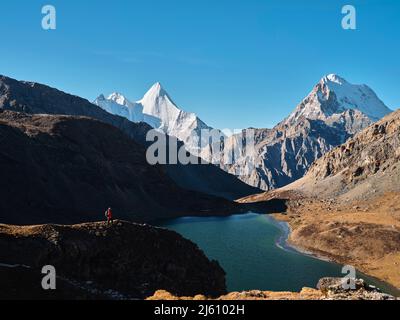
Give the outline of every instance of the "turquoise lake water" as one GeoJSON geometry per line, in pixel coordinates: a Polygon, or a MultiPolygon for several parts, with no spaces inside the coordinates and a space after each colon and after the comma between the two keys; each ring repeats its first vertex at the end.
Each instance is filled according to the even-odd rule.
{"type": "MultiPolygon", "coordinates": [[[[251,213],[243,215],[235,215],[227,217],[208,217],[204,218],[192,217],[179,218],[162,223],[162,227],[175,231],[196,243],[205,253],[211,259],[217,260],[226,272],[228,291],[237,291],[257,289],[262,290],[285,291],[297,291],[306,286],[314,288],[320,278],[329,276],[338,277],[344,276],[341,272],[342,266],[315,258],[298,252],[285,245],[288,230],[285,224],[279,223],[269,216],[251,213]]],[[[386,292],[390,291],[385,284],[361,274],[356,275],[363,278],[372,284],[376,285],[386,292]]]]}

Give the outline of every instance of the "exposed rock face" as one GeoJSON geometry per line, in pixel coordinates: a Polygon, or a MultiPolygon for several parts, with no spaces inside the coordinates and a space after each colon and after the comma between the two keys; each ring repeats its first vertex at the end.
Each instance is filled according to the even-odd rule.
{"type": "MultiPolygon", "coordinates": [[[[299,292],[283,292],[261,291],[257,290],[241,292],[234,292],[221,296],[216,300],[397,300],[393,296],[382,293],[375,288],[368,285],[361,279],[355,279],[356,288],[354,290],[350,289],[347,290],[343,288],[340,278],[322,278],[317,285],[318,289],[304,288],[299,292]]],[[[150,300],[207,300],[208,298],[203,295],[199,295],[192,297],[178,297],[164,290],[159,290],[152,296],[147,299],[150,300]]]]}
{"type": "Polygon", "coordinates": [[[326,154],[312,165],[306,177],[293,185],[293,187],[311,193],[315,193],[329,197],[340,196],[344,199],[367,199],[368,197],[380,195],[386,192],[395,192],[400,191],[400,169],[399,165],[400,155],[400,111],[396,111],[361,132],[349,140],[344,144],[338,147],[326,154]]]}
{"type": "Polygon", "coordinates": [[[249,184],[265,190],[275,189],[286,185],[302,177],[314,161],[375,121],[391,112],[368,86],[362,85],[354,85],[335,75],[328,75],[320,80],[311,92],[296,108],[287,118],[272,129],[247,129],[241,136],[235,135],[225,141],[224,155],[238,153],[233,163],[222,161],[221,167],[228,172],[236,175],[243,181],[249,184]],[[242,137],[246,137],[246,131],[248,136],[254,135],[255,151],[249,152],[247,144],[242,142],[242,137]]]}
{"type": "MultiPolygon", "coordinates": [[[[33,114],[51,114],[81,116],[85,116],[93,118],[109,124],[118,128],[140,145],[147,146],[146,135],[151,128],[148,124],[142,123],[134,123],[123,117],[111,114],[86,100],[63,92],[38,83],[19,81],[4,76],[0,76],[0,109],[23,112],[33,114]]],[[[170,177],[179,185],[183,188],[226,198],[231,200],[235,199],[258,192],[260,191],[244,183],[235,177],[225,172],[216,166],[210,164],[198,165],[178,165],[166,165],[165,170],[170,177]]]]}
{"type": "Polygon", "coordinates": [[[247,183],[264,190],[273,189],[284,186],[304,176],[304,175],[313,162],[335,146],[342,143],[351,136],[345,129],[345,124],[339,124],[331,126],[320,120],[311,120],[304,118],[297,123],[289,126],[284,124],[279,125],[273,129],[266,129],[265,131],[258,129],[255,141],[255,152],[252,157],[246,156],[247,152],[247,145],[243,149],[234,142],[235,137],[231,137],[226,144],[231,144],[232,149],[238,148],[242,156],[237,159],[235,163],[231,164],[223,164],[222,167],[229,173],[234,174],[247,183]]]}
{"type": "Polygon", "coordinates": [[[120,115],[134,121],[145,121],[153,127],[159,128],[167,133],[180,139],[189,151],[218,166],[249,184],[261,189],[268,190],[284,186],[302,177],[313,162],[334,147],[345,142],[351,136],[391,112],[368,86],[351,84],[337,75],[331,74],[322,78],[308,95],[287,118],[272,129],[244,129],[242,135],[225,136],[220,130],[210,128],[195,115],[179,109],[158,82],[152,87],[142,100],[132,103],[123,96],[115,93],[106,98],[102,95],[94,102],[111,113],[120,115]],[[201,129],[212,130],[212,144],[207,137],[201,136],[201,129]],[[255,153],[251,152],[253,139],[255,143],[255,153]]]}
{"type": "MultiPolygon", "coordinates": [[[[232,292],[221,296],[214,300],[225,300],[229,301],[236,300],[301,300],[321,300],[323,297],[321,291],[315,289],[309,288],[304,288],[299,292],[283,292],[265,291],[255,290],[239,292],[232,292]]],[[[147,298],[147,300],[211,300],[209,297],[202,295],[197,295],[193,297],[187,296],[176,296],[167,291],[163,290],[159,290],[152,296],[147,298]]]]}
{"type": "Polygon", "coordinates": [[[89,118],[65,116],[31,115],[22,113],[0,110],[0,173],[2,181],[0,185],[0,222],[15,224],[61,223],[76,223],[94,221],[104,218],[103,213],[109,206],[113,207],[115,216],[133,221],[148,221],[160,218],[192,214],[223,214],[235,209],[235,205],[227,200],[180,188],[157,166],[150,166],[146,161],[144,149],[113,126],[89,118]]]}
{"type": "MultiPolygon", "coordinates": [[[[56,269],[57,275],[81,283],[93,283],[96,287],[98,292],[105,292],[111,289],[131,298],[143,298],[152,294],[158,289],[163,288],[177,295],[190,295],[203,294],[209,296],[217,296],[225,293],[225,274],[217,262],[209,260],[197,246],[174,232],[145,225],[140,225],[119,221],[115,221],[111,227],[103,223],[94,223],[71,226],[49,225],[26,227],[18,227],[6,225],[0,225],[0,259],[1,263],[18,264],[40,269],[45,265],[53,265],[56,269]]],[[[21,283],[27,290],[39,284],[33,283],[21,283]]]]}
{"type": "Polygon", "coordinates": [[[318,281],[317,287],[323,294],[325,300],[397,300],[393,296],[386,294],[382,293],[376,288],[367,284],[363,279],[355,279],[351,280],[353,288],[346,289],[343,285],[343,279],[339,278],[323,278],[318,281]]]}

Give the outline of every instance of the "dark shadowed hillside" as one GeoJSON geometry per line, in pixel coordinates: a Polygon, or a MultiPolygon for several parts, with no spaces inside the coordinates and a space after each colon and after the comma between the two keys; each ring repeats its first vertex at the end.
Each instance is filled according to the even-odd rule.
{"type": "MultiPolygon", "coordinates": [[[[4,76],[0,76],[0,109],[18,111],[33,114],[57,114],[62,115],[85,116],[93,118],[112,125],[120,129],[142,146],[146,145],[146,134],[151,127],[143,123],[134,123],[122,117],[116,116],[108,113],[99,107],[82,98],[68,94],[58,90],[41,84],[30,82],[18,81],[4,76]]],[[[234,176],[227,173],[213,165],[191,165],[177,165],[166,166],[166,171],[169,176],[183,188],[223,197],[232,200],[259,192],[259,189],[251,187],[238,179],[234,176]]]]}
{"type": "Polygon", "coordinates": [[[76,299],[113,298],[113,291],[130,298],[146,298],[159,289],[164,289],[179,295],[191,295],[202,294],[216,296],[226,292],[225,273],[217,262],[209,260],[197,246],[174,232],[145,225],[140,225],[116,220],[113,225],[108,227],[103,223],[91,223],[71,226],[51,225],[17,227],[6,225],[0,225],[0,261],[5,265],[0,265],[0,282],[2,286],[0,298],[34,299],[43,298],[72,298],[76,299]],[[57,279],[57,290],[46,294],[41,288],[40,270],[45,265],[53,265],[58,275],[64,279],[57,279]],[[19,278],[15,276],[15,269],[19,269],[19,278]],[[9,283],[10,276],[15,282],[9,283]]]}
{"type": "Polygon", "coordinates": [[[116,128],[93,119],[81,117],[41,115],[32,115],[8,111],[0,111],[0,175],[2,179],[0,186],[0,222],[16,224],[59,223],[75,223],[102,219],[104,210],[109,206],[113,207],[117,217],[138,221],[149,221],[158,218],[192,214],[222,214],[236,206],[227,200],[180,188],[167,176],[161,167],[148,165],[144,149],[116,128]]]}

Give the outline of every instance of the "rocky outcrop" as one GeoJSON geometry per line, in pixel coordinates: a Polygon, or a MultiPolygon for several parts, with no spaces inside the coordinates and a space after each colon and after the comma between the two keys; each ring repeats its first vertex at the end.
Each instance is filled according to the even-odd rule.
{"type": "Polygon", "coordinates": [[[383,194],[387,192],[400,192],[400,168],[398,164],[400,159],[400,111],[396,111],[370,126],[340,146],[327,153],[312,165],[307,175],[292,186],[287,188],[295,188],[313,194],[329,197],[339,197],[349,200],[359,199],[360,200],[383,194]]]}
{"type": "Polygon", "coordinates": [[[111,206],[116,217],[138,222],[191,214],[199,215],[226,214],[237,210],[237,206],[230,201],[200,193],[183,189],[175,184],[160,166],[150,166],[146,161],[144,149],[115,127],[90,118],[65,116],[35,115],[0,110],[0,174],[2,181],[0,185],[0,222],[9,224],[74,223],[97,221],[103,218],[103,211],[111,206]]]}
{"type": "MultiPolygon", "coordinates": [[[[62,115],[83,116],[92,118],[111,125],[119,129],[132,139],[142,147],[147,147],[146,134],[151,128],[148,124],[142,123],[134,123],[123,117],[111,114],[105,111],[98,106],[91,103],[87,100],[38,83],[22,81],[18,81],[4,76],[0,76],[0,109],[22,112],[32,114],[43,114],[62,115]]],[[[205,164],[201,165],[195,164],[184,165],[180,164],[164,165],[164,170],[172,180],[183,188],[225,198],[231,200],[255,193],[259,192],[259,189],[250,186],[237,179],[236,177],[225,172],[218,167],[210,164],[205,164]]],[[[196,159],[196,163],[201,163],[200,159],[196,159]]],[[[182,145],[181,141],[176,144],[182,145]]]]}
{"type": "MultiPolygon", "coordinates": [[[[367,284],[361,279],[355,279],[355,289],[344,289],[342,285],[342,278],[324,278],[319,281],[316,289],[308,288],[304,288],[299,292],[284,292],[262,291],[257,290],[241,292],[233,292],[219,297],[215,300],[397,300],[393,296],[382,293],[376,288],[367,284]]],[[[150,300],[207,300],[210,299],[203,295],[199,295],[192,297],[178,297],[164,290],[159,290],[152,296],[147,299],[150,300]]]]}
{"type": "Polygon", "coordinates": [[[232,164],[222,164],[222,167],[229,173],[234,174],[247,183],[264,190],[276,189],[303,177],[313,162],[334,147],[342,143],[352,135],[345,130],[345,124],[339,122],[331,126],[320,120],[313,120],[302,118],[295,124],[288,125],[281,124],[272,129],[265,129],[265,131],[258,129],[255,140],[255,153],[249,156],[247,146],[239,147],[235,141],[236,137],[230,137],[226,143],[232,149],[224,150],[232,153],[237,147],[241,156],[232,164]]]}
{"type": "MultiPolygon", "coordinates": [[[[114,292],[117,297],[134,298],[143,298],[151,295],[157,290],[162,288],[178,295],[191,295],[202,294],[208,296],[217,296],[225,293],[225,273],[216,261],[210,261],[197,246],[174,232],[145,225],[140,225],[116,220],[113,225],[108,226],[104,223],[93,223],[69,226],[55,225],[48,225],[20,227],[0,224],[0,262],[12,265],[23,265],[34,271],[39,270],[45,265],[54,265],[62,283],[68,280],[82,291],[86,288],[93,295],[99,296],[114,292]]],[[[28,282],[12,283],[10,290],[31,291],[41,284],[28,282]]],[[[0,279],[4,270],[0,267],[0,279]]],[[[6,292],[6,288],[2,287],[2,292],[6,292]]],[[[36,279],[28,276],[28,280],[36,279]]]]}
{"type": "Polygon", "coordinates": [[[338,278],[323,278],[318,281],[317,287],[321,292],[325,300],[396,300],[396,298],[390,295],[381,292],[380,290],[373,286],[368,285],[363,279],[351,279],[353,280],[338,278]]]}
{"type": "MultiPolygon", "coordinates": [[[[318,290],[310,288],[304,288],[299,292],[290,292],[282,291],[284,292],[265,291],[255,290],[239,292],[233,292],[220,296],[214,300],[224,300],[228,301],[237,300],[282,300],[319,300],[323,298],[322,293],[318,290]]],[[[167,291],[163,290],[158,290],[154,295],[147,298],[147,300],[211,300],[211,298],[203,295],[189,296],[178,296],[174,295],[167,291]]]]}
{"type": "Polygon", "coordinates": [[[42,280],[45,275],[41,273],[41,268],[33,268],[25,266],[13,265],[4,264],[0,263],[0,281],[2,289],[0,292],[0,300],[86,300],[123,299],[123,295],[112,290],[99,290],[89,283],[84,283],[80,284],[58,276],[56,283],[56,290],[43,290],[41,284],[42,280]]]}

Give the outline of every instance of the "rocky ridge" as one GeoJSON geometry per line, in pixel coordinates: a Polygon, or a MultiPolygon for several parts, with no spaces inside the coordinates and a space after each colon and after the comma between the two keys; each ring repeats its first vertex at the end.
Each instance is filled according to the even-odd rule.
{"type": "Polygon", "coordinates": [[[144,149],[115,127],[93,119],[84,117],[51,115],[36,115],[0,110],[0,172],[2,179],[0,186],[0,222],[14,224],[73,223],[96,221],[103,218],[103,211],[111,206],[116,217],[132,221],[140,222],[191,214],[199,215],[222,214],[234,211],[237,206],[230,201],[193,191],[182,189],[166,174],[162,167],[149,165],[146,160],[144,149]]]}
{"type": "MultiPolygon", "coordinates": [[[[45,114],[62,115],[83,116],[92,118],[116,127],[141,146],[144,152],[149,144],[146,140],[146,133],[153,128],[144,122],[135,123],[122,116],[112,114],[85,99],[72,95],[39,83],[22,81],[18,81],[4,76],[0,76],[0,109],[41,115],[45,114]]],[[[163,166],[168,176],[184,189],[196,191],[232,200],[258,192],[259,190],[248,185],[214,165],[210,164],[204,164],[200,166],[196,163],[201,163],[201,160],[193,156],[195,164],[183,165],[179,163],[163,166]]],[[[182,147],[182,142],[177,141],[178,146],[182,147]]],[[[167,139],[177,140],[175,138],[166,136],[167,139]]],[[[166,145],[167,151],[169,150],[169,145],[166,145]]]]}
{"type": "Polygon", "coordinates": [[[237,175],[241,180],[253,186],[266,190],[276,189],[291,183],[304,176],[314,161],[362,130],[392,111],[387,107],[368,86],[351,84],[339,76],[331,74],[324,77],[317,83],[311,92],[295,109],[288,117],[272,129],[245,129],[242,134],[229,137],[225,142],[224,155],[237,154],[235,161],[217,163],[229,173],[237,175]],[[242,138],[247,135],[254,135],[255,148],[249,151],[246,143],[242,143],[242,138]]]}
{"type": "Polygon", "coordinates": [[[398,164],[400,159],[400,111],[396,111],[367,128],[340,146],[327,153],[313,164],[305,177],[291,185],[286,189],[296,189],[310,194],[317,193],[321,196],[332,197],[338,196],[342,199],[352,200],[357,199],[366,199],[372,196],[378,196],[388,192],[400,192],[400,169],[398,164]]]}
{"type": "MultiPolygon", "coordinates": [[[[117,297],[134,298],[143,298],[151,295],[161,287],[177,295],[191,295],[202,294],[215,297],[226,292],[224,271],[217,262],[209,260],[197,246],[174,232],[158,228],[121,221],[115,221],[113,225],[108,226],[104,223],[91,223],[69,226],[57,225],[19,226],[0,225],[0,262],[4,264],[25,266],[39,272],[44,265],[52,265],[56,268],[57,276],[67,279],[71,287],[73,283],[84,285],[82,287],[92,287],[88,291],[97,296],[111,294],[117,297]]],[[[10,292],[17,290],[22,293],[40,285],[41,284],[28,282],[13,283],[10,292]]],[[[0,279],[4,270],[0,267],[0,279]]]]}

